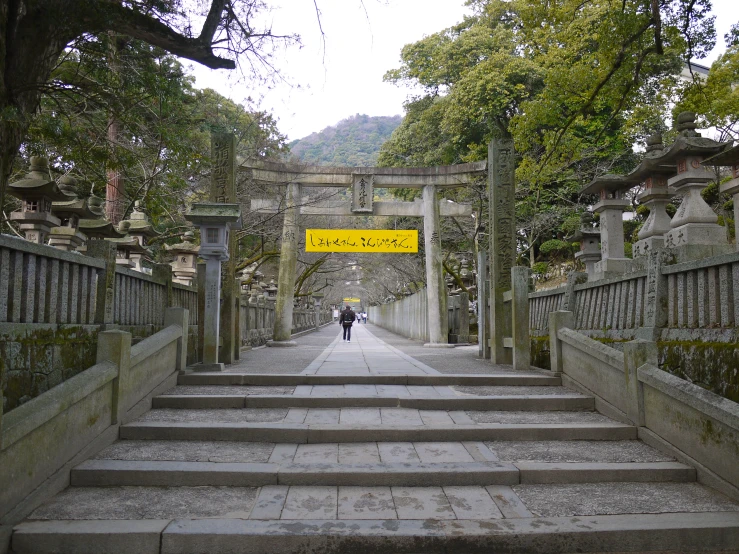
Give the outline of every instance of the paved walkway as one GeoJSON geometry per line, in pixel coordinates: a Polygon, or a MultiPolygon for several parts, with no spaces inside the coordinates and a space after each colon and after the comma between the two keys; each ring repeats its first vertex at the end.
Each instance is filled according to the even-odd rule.
{"type": "Polygon", "coordinates": [[[333,375],[397,375],[438,374],[439,372],[379,339],[363,323],[352,326],[351,341],[343,341],[343,331],[339,324],[336,339],[301,373],[306,374],[333,375]]]}
{"type": "Polygon", "coordinates": [[[354,325],[350,344],[342,340],[338,323],[297,339],[298,348],[266,348],[244,353],[242,360],[222,373],[181,374],[177,386],[154,399],[152,411],[120,427],[120,440],[73,468],[70,487],[38,508],[13,532],[14,553],[202,554],[206,553],[285,554],[512,552],[520,553],[734,551],[739,543],[739,504],[697,482],[695,469],[638,440],[638,429],[595,412],[594,398],[563,387],[560,377],[545,371],[518,371],[476,359],[476,348],[430,349],[371,325],[354,325]]]}

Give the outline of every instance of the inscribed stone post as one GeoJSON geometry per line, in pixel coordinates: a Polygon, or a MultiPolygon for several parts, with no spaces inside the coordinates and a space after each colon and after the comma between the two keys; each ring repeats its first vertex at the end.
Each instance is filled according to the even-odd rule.
{"type": "Polygon", "coordinates": [[[447,292],[443,276],[442,254],[439,224],[439,206],[435,185],[425,185],[423,189],[424,215],[424,234],[428,308],[428,320],[429,342],[426,346],[448,345],[448,325],[447,292]]]}
{"type": "MultiPolygon", "coordinates": [[[[220,319],[220,334],[222,342],[219,359],[226,364],[232,364],[238,357],[237,351],[239,342],[236,336],[236,325],[234,303],[237,296],[237,290],[234,286],[235,280],[235,269],[237,262],[237,243],[235,233],[231,233],[229,239],[229,260],[222,264],[221,296],[222,304],[220,319]]],[[[237,203],[235,185],[235,136],[231,133],[211,133],[212,176],[209,201],[217,203],[237,203]]]]}
{"type": "Polygon", "coordinates": [[[490,242],[489,254],[490,258],[490,308],[491,362],[498,364],[512,364],[512,350],[504,348],[504,337],[511,337],[511,305],[503,302],[503,293],[511,289],[511,271],[515,258],[515,205],[514,188],[515,154],[512,139],[494,139],[488,148],[488,185],[490,222],[489,226],[490,242]]]}
{"type": "Polygon", "coordinates": [[[292,321],[294,302],[294,289],[296,274],[299,222],[299,207],[301,199],[301,188],[299,183],[292,183],[287,186],[285,213],[284,217],[280,259],[273,342],[271,346],[294,345],[290,340],[292,331],[292,321]]]}
{"type": "Polygon", "coordinates": [[[478,293],[477,307],[478,325],[478,356],[483,359],[490,359],[489,330],[489,314],[488,265],[488,256],[486,250],[480,249],[478,253],[477,279],[478,293]]]}

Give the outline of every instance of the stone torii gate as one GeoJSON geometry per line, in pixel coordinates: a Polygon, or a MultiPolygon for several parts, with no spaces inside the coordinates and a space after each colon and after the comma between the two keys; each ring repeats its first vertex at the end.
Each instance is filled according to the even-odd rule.
{"type": "MultiPolygon", "coordinates": [[[[443,277],[442,256],[439,226],[439,217],[471,216],[472,207],[438,199],[437,189],[453,188],[466,185],[485,175],[488,168],[486,162],[424,168],[336,167],[311,166],[255,161],[249,161],[241,166],[248,180],[269,185],[287,186],[284,208],[284,217],[276,308],[273,346],[292,346],[291,337],[293,302],[293,286],[296,276],[298,240],[298,218],[300,214],[339,216],[363,215],[423,217],[429,323],[429,343],[425,346],[436,347],[448,346],[446,289],[443,277]],[[311,206],[302,200],[302,187],[332,187],[352,189],[351,204],[338,206],[311,206]],[[373,202],[374,188],[422,188],[422,202],[373,202]]],[[[252,204],[252,211],[275,213],[278,207],[271,201],[255,200],[252,204]]]]}

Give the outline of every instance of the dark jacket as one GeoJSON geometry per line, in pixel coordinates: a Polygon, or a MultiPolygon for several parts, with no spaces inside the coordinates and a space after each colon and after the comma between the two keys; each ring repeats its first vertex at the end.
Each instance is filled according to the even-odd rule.
{"type": "Polygon", "coordinates": [[[345,310],[340,313],[339,323],[347,326],[351,326],[356,319],[356,313],[352,310],[345,310]]]}

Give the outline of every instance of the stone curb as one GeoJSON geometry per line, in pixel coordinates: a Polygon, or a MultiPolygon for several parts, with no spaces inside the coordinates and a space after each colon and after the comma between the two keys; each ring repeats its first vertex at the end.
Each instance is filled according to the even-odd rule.
{"type": "Polygon", "coordinates": [[[266,552],[293,554],[308,552],[370,554],[381,552],[408,553],[477,552],[540,553],[626,551],[649,552],[656,548],[681,552],[734,549],[739,542],[739,514],[727,512],[702,513],[648,514],[480,520],[429,521],[425,520],[275,520],[205,519],[162,521],[26,521],[15,528],[13,543],[14,551],[47,554],[61,552],[123,554],[200,554],[207,552],[238,554],[262,554],[266,552]]]}
{"type": "Polygon", "coordinates": [[[529,375],[511,374],[487,375],[463,374],[426,375],[339,375],[287,374],[252,374],[230,373],[187,373],[178,377],[178,385],[239,385],[266,386],[367,384],[446,386],[455,385],[478,386],[562,386],[561,378],[557,376],[534,374],[529,375]]]}
{"type": "Polygon", "coordinates": [[[411,426],[353,425],[314,425],[271,423],[207,423],[185,422],[139,422],[125,425],[120,428],[120,438],[132,440],[218,440],[264,442],[313,443],[376,442],[438,442],[516,440],[632,440],[637,438],[637,427],[618,423],[594,424],[496,424],[411,426]]]}
{"type": "Polygon", "coordinates": [[[329,408],[394,407],[424,410],[532,411],[561,411],[594,410],[594,399],[577,394],[569,395],[525,395],[462,397],[439,397],[351,396],[329,397],[305,395],[253,395],[249,396],[223,395],[170,395],[160,396],[153,399],[153,408],[195,409],[244,408],[329,408]]]}
{"type": "Polygon", "coordinates": [[[256,487],[270,485],[311,486],[401,486],[408,487],[540,484],[597,483],[606,482],[695,482],[696,474],[694,468],[675,462],[621,463],[467,462],[439,463],[387,463],[383,464],[237,463],[159,461],[90,460],[76,467],[71,473],[71,485],[81,487],[102,486],[213,486],[256,487]]]}
{"type": "Polygon", "coordinates": [[[410,486],[418,487],[447,486],[519,485],[519,471],[513,464],[501,462],[433,463],[345,464],[330,463],[320,464],[296,463],[275,464],[265,463],[231,463],[152,461],[91,460],[82,464],[72,471],[71,486],[215,486],[254,487],[270,485],[307,486],[410,486]]]}

